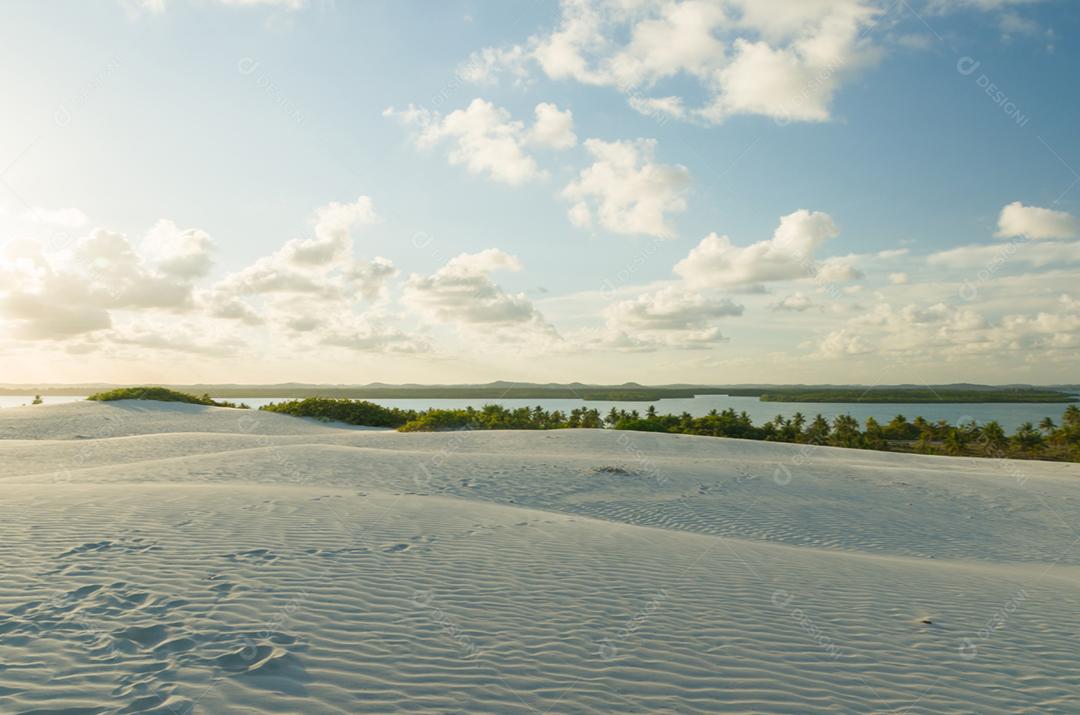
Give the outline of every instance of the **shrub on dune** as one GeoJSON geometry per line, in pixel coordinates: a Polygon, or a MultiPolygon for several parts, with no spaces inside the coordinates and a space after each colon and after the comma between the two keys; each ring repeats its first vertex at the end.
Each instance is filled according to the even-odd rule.
{"type": "Polygon", "coordinates": [[[266,411],[300,417],[308,417],[326,421],[335,421],[358,426],[400,427],[416,417],[416,411],[385,407],[368,401],[359,400],[311,397],[302,399],[270,404],[259,408],[266,411]]]}
{"type": "Polygon", "coordinates": [[[88,400],[105,402],[123,400],[145,400],[165,402],[176,402],[209,406],[233,408],[246,408],[246,406],[224,401],[215,401],[209,395],[197,396],[162,387],[144,386],[119,388],[94,394],[88,397],[88,400]]]}

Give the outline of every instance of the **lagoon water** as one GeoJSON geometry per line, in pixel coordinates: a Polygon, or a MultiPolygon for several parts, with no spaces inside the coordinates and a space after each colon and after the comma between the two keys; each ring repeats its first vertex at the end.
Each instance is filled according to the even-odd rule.
{"type": "MultiPolygon", "coordinates": [[[[540,406],[546,410],[560,410],[566,413],[577,407],[596,408],[604,415],[613,407],[622,410],[637,410],[643,414],[652,405],[661,414],[687,412],[694,416],[704,416],[714,409],[719,411],[730,407],[737,412],[746,411],[757,425],[778,415],[789,417],[800,411],[810,420],[819,413],[830,420],[838,415],[849,414],[864,424],[867,417],[873,417],[883,423],[902,413],[910,420],[919,415],[932,422],[943,420],[953,424],[974,420],[980,423],[997,420],[1006,431],[1012,431],[1025,422],[1037,423],[1047,415],[1059,423],[1067,404],[1021,403],[970,404],[962,403],[873,404],[869,403],[795,403],[761,402],[755,397],[716,395],[701,395],[691,398],[676,398],[647,402],[584,401],[575,399],[431,399],[419,398],[370,400],[385,406],[419,410],[434,408],[454,409],[495,403],[510,408],[540,406]]],[[[229,401],[246,403],[253,408],[287,399],[283,398],[229,397],[229,401]]],[[[0,396],[0,408],[28,405],[33,396],[0,396]]],[[[43,398],[46,404],[55,404],[85,399],[81,397],[51,396],[43,398]]]]}

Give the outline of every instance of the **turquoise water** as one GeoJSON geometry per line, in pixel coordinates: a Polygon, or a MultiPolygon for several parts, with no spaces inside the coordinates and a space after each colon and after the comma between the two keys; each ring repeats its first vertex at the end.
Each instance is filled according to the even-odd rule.
{"type": "MultiPolygon", "coordinates": [[[[371,401],[387,406],[409,409],[481,407],[485,404],[497,403],[509,408],[540,406],[546,410],[558,410],[568,412],[576,407],[595,408],[605,413],[613,408],[644,412],[652,405],[660,412],[678,414],[685,411],[695,416],[703,416],[713,409],[722,410],[731,407],[738,412],[746,411],[758,425],[778,415],[789,417],[798,411],[810,418],[819,413],[830,419],[842,414],[849,414],[863,423],[868,416],[884,422],[901,413],[910,420],[919,415],[932,422],[943,420],[953,424],[974,419],[981,423],[996,419],[1009,432],[1027,420],[1034,423],[1049,415],[1058,423],[1066,405],[1030,403],[971,404],[955,403],[897,404],[784,403],[761,402],[755,397],[705,395],[692,398],[665,399],[654,402],[627,402],[585,401],[573,399],[377,399],[371,401]]],[[[0,396],[0,408],[29,404],[33,396],[0,396]]],[[[230,398],[230,402],[243,402],[254,408],[273,402],[282,402],[284,398],[230,398]]],[[[46,404],[56,404],[84,399],[80,397],[45,397],[46,404]]]]}

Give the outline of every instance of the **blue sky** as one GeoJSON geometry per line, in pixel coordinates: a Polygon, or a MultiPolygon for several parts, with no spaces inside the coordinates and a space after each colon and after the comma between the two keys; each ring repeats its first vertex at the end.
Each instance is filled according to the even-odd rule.
{"type": "Polygon", "coordinates": [[[380,3],[168,0],[108,3],[11,2],[0,8],[0,76],[7,109],[0,118],[0,346],[7,381],[481,381],[493,379],[699,382],[1071,382],[1080,323],[1073,278],[1080,259],[1075,215],[1080,214],[1077,66],[1072,37],[1080,26],[1080,8],[1070,2],[795,0],[567,0],[562,3],[380,3]]]}

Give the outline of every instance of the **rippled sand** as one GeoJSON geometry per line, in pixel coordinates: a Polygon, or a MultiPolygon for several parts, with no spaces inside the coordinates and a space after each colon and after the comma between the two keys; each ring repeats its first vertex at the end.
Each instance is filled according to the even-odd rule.
{"type": "Polygon", "coordinates": [[[409,434],[340,428],[278,415],[155,403],[73,403],[0,412],[0,713],[867,713],[1074,713],[1080,705],[1080,465],[939,458],[670,435],[593,431],[409,434]]]}

